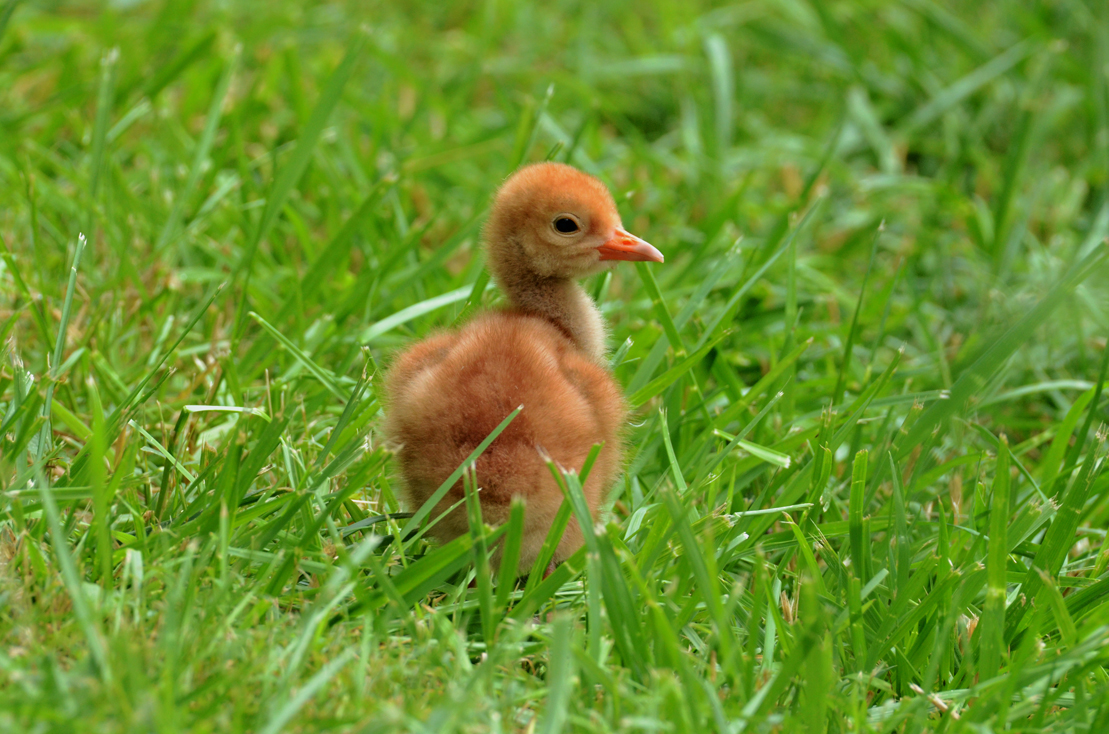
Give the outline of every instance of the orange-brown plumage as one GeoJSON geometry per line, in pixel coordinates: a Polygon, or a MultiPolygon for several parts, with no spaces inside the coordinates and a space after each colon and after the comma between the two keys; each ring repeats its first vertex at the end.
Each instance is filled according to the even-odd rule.
{"type": "MultiPolygon", "coordinates": [[[[506,521],[512,496],[521,496],[526,502],[520,571],[528,569],[536,557],[563,497],[545,462],[545,454],[567,469],[580,470],[594,443],[604,445],[583,489],[594,518],[604,494],[619,472],[621,460],[620,430],[627,412],[621,389],[603,364],[604,326],[598,310],[575,280],[606,268],[608,260],[663,260],[656,249],[623,231],[613,200],[602,183],[568,166],[546,162],[521,169],[499,189],[485,232],[489,268],[511,303],[508,309],[481,314],[454,333],[439,334],[414,345],[396,358],[386,380],[387,411],[386,434],[396,447],[401,482],[412,508],[419,507],[512,410],[521,405],[525,408],[475,462],[483,519],[492,525],[506,521]]],[[[459,508],[431,530],[442,541],[468,532],[467,514],[459,508]]],[[[582,545],[581,527],[571,521],[554,558],[558,563],[582,545]]],[[[463,498],[460,481],[432,512],[435,516],[463,498]]]]}

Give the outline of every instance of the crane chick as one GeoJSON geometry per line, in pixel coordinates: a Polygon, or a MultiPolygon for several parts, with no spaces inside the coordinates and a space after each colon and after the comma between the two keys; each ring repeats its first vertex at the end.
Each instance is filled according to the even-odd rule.
{"type": "MultiPolygon", "coordinates": [[[[395,446],[402,488],[413,508],[420,507],[509,413],[522,404],[523,410],[475,462],[482,517],[490,524],[506,522],[512,497],[522,497],[526,503],[519,572],[526,572],[535,561],[563,497],[545,462],[546,455],[565,467],[579,471],[594,444],[604,444],[583,488],[594,518],[605,492],[617,477],[621,464],[620,432],[628,411],[620,387],[604,364],[605,325],[596,305],[576,281],[610,267],[617,261],[664,261],[659,250],[624,230],[612,196],[602,182],[568,165],[544,162],[519,169],[498,190],[484,234],[489,270],[506,296],[509,307],[479,315],[457,331],[441,333],[417,343],[396,357],[386,379],[386,435],[395,446]]],[[[461,506],[442,519],[430,533],[445,542],[469,531],[466,512],[461,506]]],[[[583,545],[582,530],[574,520],[568,526],[553,558],[559,563],[583,545]]],[[[457,482],[431,512],[434,518],[463,498],[462,481],[457,482]]]]}

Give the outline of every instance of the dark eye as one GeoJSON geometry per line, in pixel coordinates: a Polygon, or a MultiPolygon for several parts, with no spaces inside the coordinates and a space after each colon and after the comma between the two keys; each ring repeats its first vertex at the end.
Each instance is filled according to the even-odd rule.
{"type": "Polygon", "coordinates": [[[572,219],[568,217],[559,217],[553,223],[554,227],[559,233],[568,234],[576,232],[579,230],[578,224],[572,219]]]}

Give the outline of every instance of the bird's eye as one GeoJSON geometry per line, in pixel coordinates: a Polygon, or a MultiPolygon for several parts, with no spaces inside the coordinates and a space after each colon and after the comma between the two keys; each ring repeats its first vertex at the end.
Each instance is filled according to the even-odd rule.
{"type": "Polygon", "coordinates": [[[573,218],[562,216],[554,220],[553,225],[556,231],[562,234],[571,234],[576,232],[580,229],[578,224],[573,218]]]}

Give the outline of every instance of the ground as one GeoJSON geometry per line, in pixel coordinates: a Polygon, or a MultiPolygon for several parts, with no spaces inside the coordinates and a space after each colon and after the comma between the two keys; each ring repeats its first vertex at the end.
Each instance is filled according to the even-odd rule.
{"type": "MultiPolygon", "coordinates": [[[[1077,0],[759,2],[314,3],[187,0],[31,3],[5,0],[0,18],[0,730],[27,732],[451,731],[1096,732],[1108,730],[1109,473],[1103,472],[1109,289],[1109,9],[1077,0]],[[630,265],[587,282],[611,328],[611,363],[633,406],[626,467],[585,550],[548,577],[492,578],[488,550],[518,537],[518,525],[483,528],[445,547],[426,543],[399,511],[391,454],[381,440],[380,375],[400,347],[500,303],[480,256],[480,228],[494,188],[519,164],[551,157],[596,174],[614,190],[625,225],[666,253],[664,266],[630,265]]],[[[580,511],[580,476],[566,475],[567,512],[580,511]]]]}

